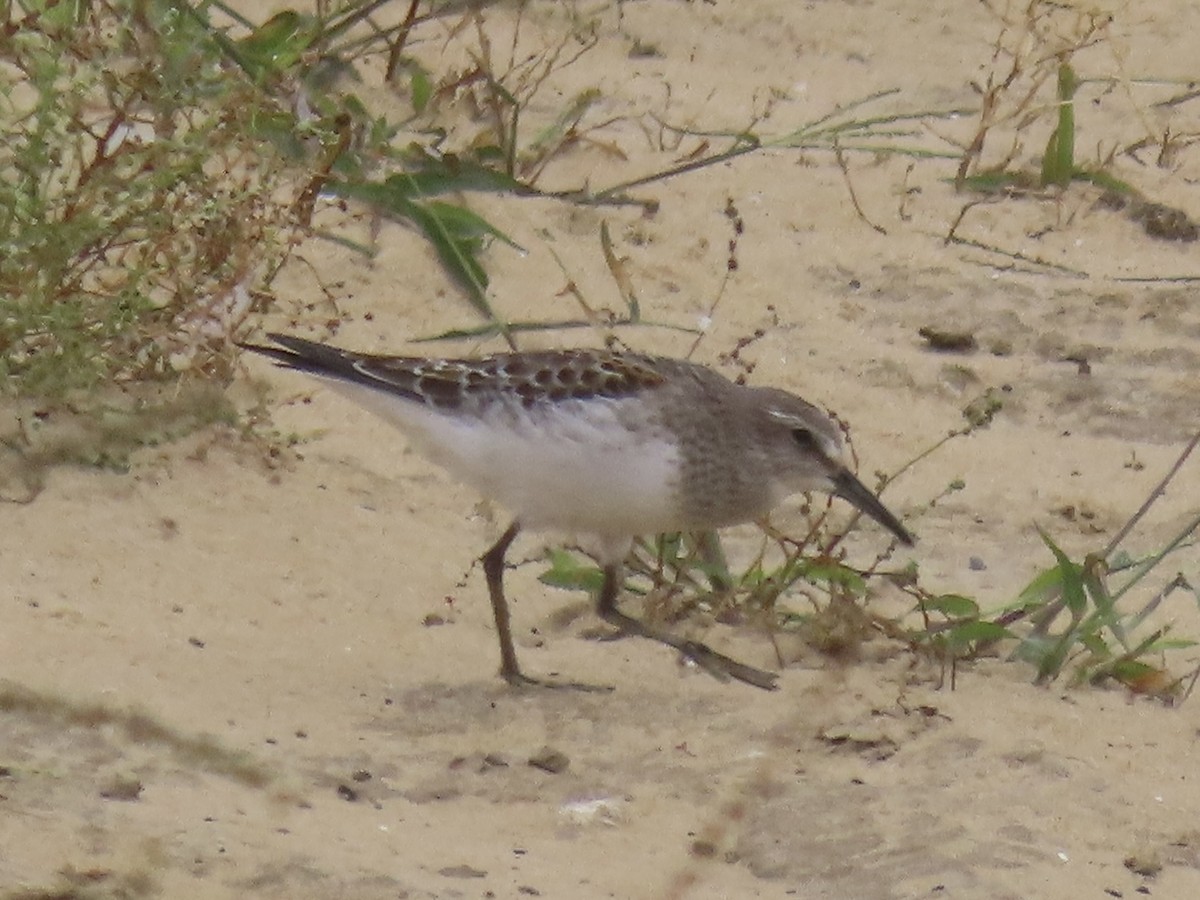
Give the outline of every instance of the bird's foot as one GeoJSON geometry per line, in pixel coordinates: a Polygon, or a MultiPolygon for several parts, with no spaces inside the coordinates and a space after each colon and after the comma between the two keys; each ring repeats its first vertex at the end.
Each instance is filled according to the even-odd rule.
{"type": "Polygon", "coordinates": [[[620,613],[608,617],[615,630],[599,636],[597,640],[608,641],[619,640],[630,636],[647,638],[674,648],[686,658],[722,682],[732,679],[766,690],[777,690],[778,675],[742,663],[711,648],[702,642],[679,638],[620,613]]]}
{"type": "Polygon", "coordinates": [[[596,685],[587,683],[534,678],[526,675],[518,670],[508,672],[502,672],[501,675],[510,686],[520,689],[539,688],[561,690],[571,690],[598,693],[612,692],[615,688],[610,685],[596,685]]]}
{"type": "Polygon", "coordinates": [[[778,675],[747,665],[721,653],[700,642],[687,640],[677,645],[677,649],[688,659],[721,681],[727,681],[731,678],[765,690],[777,690],[778,675]]]}

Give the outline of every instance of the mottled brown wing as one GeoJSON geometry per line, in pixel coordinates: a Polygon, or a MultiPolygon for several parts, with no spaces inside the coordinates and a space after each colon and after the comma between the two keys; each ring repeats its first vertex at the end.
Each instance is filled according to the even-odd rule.
{"type": "Polygon", "coordinates": [[[356,365],[356,369],[408,394],[420,396],[424,401],[440,408],[455,408],[502,399],[515,399],[528,408],[536,403],[599,397],[626,397],[661,384],[663,379],[649,358],[601,351],[567,350],[494,355],[477,359],[433,359],[417,360],[406,358],[364,357],[356,365]]]}
{"type": "Polygon", "coordinates": [[[389,356],[358,353],[291,336],[273,333],[267,336],[281,347],[242,345],[246,348],[271,357],[283,366],[316,375],[332,377],[374,387],[442,409],[454,409],[514,398],[526,407],[542,402],[599,397],[622,398],[662,385],[664,378],[653,357],[592,350],[544,351],[497,355],[473,359],[447,359],[389,356]]]}

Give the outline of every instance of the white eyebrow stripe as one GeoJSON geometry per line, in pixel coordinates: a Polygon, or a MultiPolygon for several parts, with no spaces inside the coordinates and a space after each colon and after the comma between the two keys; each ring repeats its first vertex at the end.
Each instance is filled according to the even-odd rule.
{"type": "Polygon", "coordinates": [[[767,412],[770,417],[789,427],[803,429],[812,434],[824,455],[829,461],[839,465],[843,465],[843,449],[839,441],[826,433],[818,424],[807,418],[776,409],[769,409],[767,412]]]}
{"type": "Polygon", "coordinates": [[[798,417],[788,413],[775,409],[769,409],[767,414],[771,417],[786,424],[798,426],[811,429],[811,425],[798,417]]]}

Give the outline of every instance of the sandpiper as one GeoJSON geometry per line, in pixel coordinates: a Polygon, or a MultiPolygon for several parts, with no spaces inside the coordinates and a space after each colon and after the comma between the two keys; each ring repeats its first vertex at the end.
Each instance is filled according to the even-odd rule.
{"type": "Polygon", "coordinates": [[[791,494],[816,490],[839,496],[879,522],[906,545],[914,540],[902,524],[847,467],[840,428],[828,415],[802,399],[782,390],[738,385],[705,366],[681,360],[630,353],[588,349],[508,353],[474,359],[439,359],[358,353],[274,332],[268,336],[277,346],[241,345],[274,359],[280,366],[311,374],[403,430],[421,453],[514,514],[512,522],[482,559],[500,645],[502,677],[512,684],[587,687],[528,678],[518,666],[503,585],[506,552],[522,528],[565,532],[585,539],[603,567],[603,583],[597,601],[598,615],[624,633],[667,644],[712,673],[772,690],[777,676],[741,663],[698,642],[682,639],[622,613],[617,606],[623,563],[635,536],[684,531],[706,531],[760,519],[791,494]]]}

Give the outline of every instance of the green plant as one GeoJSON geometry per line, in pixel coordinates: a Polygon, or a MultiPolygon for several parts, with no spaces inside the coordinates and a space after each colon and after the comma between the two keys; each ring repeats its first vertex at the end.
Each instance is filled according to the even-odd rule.
{"type": "Polygon", "coordinates": [[[260,151],[256,127],[278,110],[250,84],[225,76],[198,28],[167,3],[108,0],[98,3],[16,4],[19,19],[0,32],[0,58],[5,82],[0,108],[6,139],[0,149],[0,242],[0,373],[9,392],[51,398],[119,383],[173,378],[184,371],[220,378],[229,372],[228,338],[250,313],[255,276],[265,260],[282,253],[289,211],[272,197],[287,177],[280,158],[260,151]]]}
{"type": "Polygon", "coordinates": [[[1154,625],[1150,618],[1168,596],[1179,590],[1190,591],[1199,603],[1200,593],[1181,572],[1136,608],[1127,610],[1122,602],[1167,556],[1194,544],[1200,525],[1200,515],[1195,515],[1173,539],[1143,559],[1135,559],[1118,549],[1200,442],[1199,433],[1186,446],[1176,464],[1129,521],[1103,549],[1085,554],[1081,562],[1071,559],[1045,531],[1039,532],[1055,562],[1038,573],[1011,603],[986,614],[972,598],[955,595],[930,595],[914,582],[905,588],[916,600],[924,625],[909,635],[917,644],[930,647],[950,671],[952,684],[958,662],[995,650],[1002,642],[1010,646],[1009,657],[1034,665],[1036,683],[1046,684],[1066,675],[1071,684],[1117,681],[1132,691],[1172,702],[1183,697],[1183,677],[1172,675],[1165,662],[1166,653],[1196,646],[1195,640],[1170,637],[1170,625],[1154,625]],[[1115,589],[1109,582],[1123,573],[1132,573],[1115,589]]]}
{"type": "MultiPolygon", "coordinates": [[[[1021,594],[1015,607],[1030,616],[1033,622],[1031,630],[1020,638],[1012,656],[1034,663],[1039,684],[1056,679],[1070,669],[1072,682],[1099,682],[1111,678],[1136,691],[1174,699],[1182,685],[1162,664],[1145,661],[1169,651],[1195,646],[1194,640],[1169,638],[1170,625],[1154,628],[1148,635],[1134,636],[1161,601],[1176,589],[1189,585],[1181,574],[1137,611],[1121,612],[1116,602],[1153,567],[1145,567],[1116,592],[1109,588],[1109,566],[1101,556],[1088,553],[1082,562],[1073,561],[1043,532],[1043,539],[1057,560],[1055,566],[1041,573],[1021,594]],[[1056,630],[1055,623],[1059,618],[1066,618],[1056,630]]],[[[1199,519],[1180,538],[1191,535],[1200,525],[1199,519]]]]}
{"type": "MultiPolygon", "coordinates": [[[[1112,174],[1109,168],[1118,148],[1115,139],[1108,157],[1083,165],[1076,159],[1076,95],[1082,83],[1072,60],[1084,50],[1111,42],[1112,15],[1101,10],[1077,8],[1043,0],[1031,0],[1018,10],[989,8],[1001,24],[993,49],[993,66],[984,83],[978,87],[982,100],[975,134],[963,150],[955,178],[955,188],[990,195],[1033,196],[1054,187],[1062,191],[1074,182],[1088,182],[1102,189],[1101,205],[1124,212],[1152,237],[1193,242],[1200,234],[1200,228],[1182,211],[1147,199],[1133,186],[1112,174]],[[1022,135],[1048,117],[1054,121],[1036,172],[1022,168],[1015,163],[1022,150],[1022,135]],[[994,132],[1006,133],[1010,143],[997,161],[984,160],[994,132]],[[1053,103],[1042,104],[1037,101],[1051,82],[1054,86],[1053,103]]],[[[1124,81],[1123,73],[1094,81],[1124,81]]],[[[950,241],[955,238],[961,215],[949,232],[950,241]]],[[[1119,54],[1113,52],[1120,70],[1119,54]]]]}
{"type": "Polygon", "coordinates": [[[1035,664],[1038,683],[1047,683],[1069,672],[1072,683],[1116,680],[1133,690],[1174,701],[1182,694],[1182,679],[1171,674],[1162,660],[1165,652],[1196,646],[1194,640],[1172,638],[1170,625],[1150,626],[1149,617],[1176,590],[1190,590],[1199,603],[1200,594],[1180,572],[1136,609],[1123,609],[1121,604],[1169,555],[1194,544],[1200,525],[1200,515],[1196,515],[1166,545],[1138,560],[1118,548],[1162,492],[1200,441],[1198,432],[1185,448],[1175,465],[1116,537],[1101,550],[1086,554],[1081,562],[1070,559],[1045,532],[1041,536],[1055,558],[1055,564],[1037,575],[1010,606],[1001,610],[996,623],[1010,626],[1019,621],[1029,621],[1029,629],[1020,635],[1012,656],[1035,664]],[[1110,583],[1115,576],[1132,573],[1114,588],[1110,583]]]}

